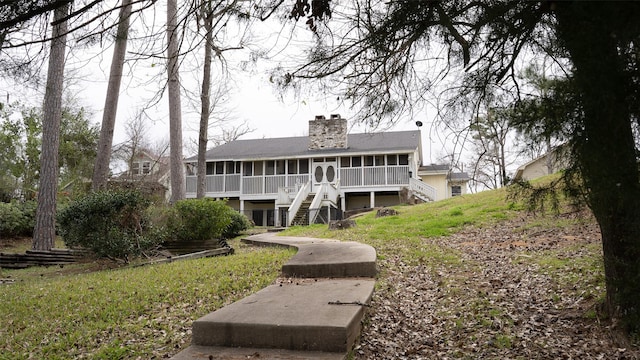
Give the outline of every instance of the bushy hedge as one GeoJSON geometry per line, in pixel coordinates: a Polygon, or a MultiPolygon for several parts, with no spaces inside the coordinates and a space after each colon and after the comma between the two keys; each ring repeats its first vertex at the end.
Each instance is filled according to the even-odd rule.
{"type": "Polygon", "coordinates": [[[232,223],[233,209],[226,205],[226,201],[215,200],[208,198],[200,199],[189,199],[176,202],[173,206],[173,216],[170,217],[168,223],[169,230],[175,241],[197,241],[221,238],[225,230],[232,223]]]}
{"type": "Polygon", "coordinates": [[[0,203],[0,237],[32,236],[35,223],[35,213],[37,205],[35,201],[29,201],[23,202],[13,201],[9,203],[0,203]]]}
{"type": "Polygon", "coordinates": [[[81,247],[89,249],[99,256],[128,261],[130,256],[135,256],[158,246],[163,240],[163,229],[152,227],[148,220],[147,209],[151,202],[136,191],[114,191],[110,190],[92,193],[71,203],[58,213],[59,232],[68,247],[81,247]]]}
{"type": "Polygon", "coordinates": [[[242,231],[249,229],[252,225],[251,221],[243,214],[239,213],[240,212],[233,211],[231,215],[231,222],[225,229],[222,235],[222,239],[230,239],[240,235],[242,231]]]}

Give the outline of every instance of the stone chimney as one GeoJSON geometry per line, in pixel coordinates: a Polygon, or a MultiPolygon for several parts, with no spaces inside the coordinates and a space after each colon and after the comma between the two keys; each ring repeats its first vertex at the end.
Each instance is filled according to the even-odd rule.
{"type": "Polygon", "coordinates": [[[332,114],[329,119],[326,118],[322,115],[317,115],[314,120],[309,120],[309,150],[330,149],[338,148],[343,149],[347,149],[347,120],[342,118],[339,114],[332,114]]]}

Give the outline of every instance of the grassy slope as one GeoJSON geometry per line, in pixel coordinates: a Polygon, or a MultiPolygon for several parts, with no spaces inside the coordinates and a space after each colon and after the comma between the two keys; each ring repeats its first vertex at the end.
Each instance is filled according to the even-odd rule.
{"type": "MultiPolygon", "coordinates": [[[[427,255],[437,257],[441,250],[424,243],[421,239],[448,235],[465,225],[487,226],[494,222],[516,215],[521,207],[506,200],[506,190],[497,190],[484,192],[477,194],[457,197],[437,202],[410,206],[404,206],[394,207],[400,215],[376,218],[374,212],[365,214],[357,219],[357,227],[339,231],[329,231],[325,225],[316,225],[308,227],[294,227],[282,234],[289,236],[305,236],[356,241],[368,244],[375,247],[379,256],[399,255],[418,260],[427,255]]],[[[442,254],[448,259],[452,254],[442,254]]]]}
{"type": "MultiPolygon", "coordinates": [[[[278,276],[281,265],[294,253],[288,250],[263,248],[255,249],[234,242],[237,251],[235,256],[186,261],[148,267],[103,271],[88,274],[58,275],[51,269],[3,271],[0,276],[18,279],[17,284],[0,286],[0,317],[4,320],[0,332],[0,359],[45,358],[92,358],[96,359],[160,357],[173,354],[188,344],[191,324],[194,319],[267,286],[278,276]]],[[[380,259],[399,256],[410,263],[453,264],[461,260],[456,251],[429,243],[425,238],[445,236],[466,225],[489,226],[497,221],[517,215],[521,207],[505,200],[505,191],[499,190],[464,196],[435,203],[397,207],[399,215],[375,219],[375,214],[365,214],[357,219],[358,227],[349,230],[329,231],[325,225],[292,228],[284,233],[290,236],[300,235],[358,241],[374,246],[380,259]]],[[[385,281],[383,272],[380,276],[381,283],[385,281]]]]}

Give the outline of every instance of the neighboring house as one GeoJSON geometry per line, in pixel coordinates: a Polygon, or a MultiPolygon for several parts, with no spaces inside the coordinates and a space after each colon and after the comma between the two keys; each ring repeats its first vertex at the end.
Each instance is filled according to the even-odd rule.
{"type": "MultiPolygon", "coordinates": [[[[320,115],[309,122],[309,136],[267,139],[237,140],[209,150],[206,155],[206,197],[226,198],[230,206],[245,214],[258,225],[275,226],[286,226],[319,222],[340,218],[343,211],[400,204],[400,192],[408,188],[413,196],[424,201],[432,201],[450,196],[439,193],[436,188],[418,177],[421,161],[421,131],[407,131],[354,134],[347,134],[347,120],[332,114],[328,119],[320,115]]],[[[186,160],[186,194],[189,199],[196,196],[196,156],[186,160]]]]}
{"type": "Polygon", "coordinates": [[[111,180],[120,186],[135,187],[154,194],[168,200],[170,196],[170,185],[169,158],[155,155],[150,152],[144,150],[140,150],[129,160],[128,169],[111,180]]]}
{"type": "Polygon", "coordinates": [[[423,182],[428,184],[435,188],[436,192],[434,201],[437,201],[456,196],[467,194],[467,186],[469,179],[467,172],[452,172],[448,165],[441,165],[431,164],[433,165],[421,166],[418,170],[418,175],[423,182]]]}
{"type": "Polygon", "coordinates": [[[561,146],[555,148],[546,154],[531,161],[521,166],[517,169],[513,179],[513,181],[517,181],[521,180],[526,181],[532,180],[547,175],[552,174],[567,168],[567,157],[563,153],[563,149],[566,147],[561,146]]]}

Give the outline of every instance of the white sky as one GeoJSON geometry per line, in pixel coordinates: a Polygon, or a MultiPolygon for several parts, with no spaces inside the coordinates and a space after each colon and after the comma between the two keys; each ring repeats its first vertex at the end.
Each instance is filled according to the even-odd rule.
{"type": "MultiPolygon", "coordinates": [[[[249,65],[250,71],[231,70],[229,82],[231,89],[228,103],[224,106],[231,114],[236,125],[246,121],[253,131],[241,138],[270,138],[306,135],[308,131],[308,121],[319,115],[339,114],[350,121],[355,112],[329,99],[320,99],[302,95],[296,96],[289,94],[283,97],[277,93],[269,78],[268,70],[278,64],[278,57],[287,59],[292,52],[296,55],[295,43],[287,42],[285,47],[286,36],[278,36],[277,30],[271,33],[263,32],[261,38],[252,37],[251,41],[269,45],[275,59],[260,62],[256,65],[249,65]]],[[[105,50],[96,47],[77,52],[69,57],[67,68],[79,68],[78,72],[73,74],[72,89],[81,104],[93,110],[92,121],[97,124],[101,123],[112,51],[112,47],[105,50]]],[[[156,65],[149,61],[138,61],[132,69],[132,62],[125,65],[125,77],[122,82],[113,144],[126,140],[125,126],[127,122],[134,118],[141,108],[163,84],[157,81],[166,81],[165,77],[158,79],[154,83],[142,85],[165,67],[161,59],[156,65]]],[[[398,123],[389,130],[416,130],[415,120],[423,121],[423,163],[437,162],[439,156],[445,153],[444,146],[435,135],[430,147],[428,125],[434,120],[426,116],[398,123]]],[[[182,100],[184,156],[192,156],[199,122],[199,109],[189,105],[186,95],[183,91],[182,100]]],[[[150,134],[157,142],[168,138],[168,103],[165,95],[159,103],[146,113],[154,121],[148,122],[150,134]]],[[[202,67],[188,63],[181,70],[182,86],[199,95],[202,67]],[[190,67],[196,70],[185,69],[190,67]]],[[[230,69],[238,68],[247,56],[248,52],[238,51],[226,53],[230,69]]],[[[351,132],[355,133],[367,131],[364,127],[349,121],[351,132]]],[[[314,85],[310,83],[309,89],[314,85]]]]}
{"type": "MultiPolygon", "coordinates": [[[[304,56],[299,45],[307,43],[313,37],[307,29],[297,32],[300,36],[294,39],[284,35],[281,24],[266,24],[252,36],[245,38],[247,47],[256,49],[256,43],[266,48],[272,60],[245,65],[250,55],[247,51],[225,52],[231,70],[229,100],[225,107],[231,114],[237,125],[245,121],[253,131],[241,138],[270,138],[306,135],[308,131],[308,121],[319,115],[341,114],[345,119],[352,120],[355,111],[336,104],[332,97],[328,99],[315,98],[307,95],[294,96],[290,94],[283,98],[277,94],[269,79],[267,71],[281,62],[304,56]],[[251,71],[241,72],[238,68],[246,68],[251,71]]],[[[68,53],[67,70],[77,69],[69,73],[68,87],[79,103],[92,111],[91,121],[97,125],[101,123],[112,51],[112,47],[101,48],[99,44],[93,47],[72,50],[68,53]]],[[[165,65],[161,58],[135,62],[129,61],[125,66],[125,76],[122,82],[113,144],[126,141],[125,126],[166,82],[166,75],[157,78],[153,76],[163,72],[165,65]]],[[[419,120],[424,124],[422,128],[423,164],[442,163],[445,155],[453,151],[460,152],[460,145],[454,136],[434,127],[436,110],[428,107],[426,112],[418,117],[400,122],[388,130],[416,130],[415,121],[419,120]]],[[[192,156],[199,122],[199,109],[189,105],[186,95],[183,91],[182,100],[184,157],[192,156]]],[[[168,140],[168,103],[165,96],[147,112],[150,137],[155,141],[168,140]]],[[[195,95],[196,100],[200,90],[201,66],[197,55],[183,63],[181,70],[182,86],[195,95]]],[[[162,22],[164,2],[159,2],[155,21],[162,22]]],[[[41,98],[17,95],[37,106],[41,103],[41,98]]],[[[350,120],[351,132],[356,133],[367,130],[350,120]]],[[[234,38],[233,31],[243,32],[238,28],[228,30],[227,38],[234,38]]],[[[22,93],[14,88],[6,90],[13,95],[22,93]]],[[[135,51],[135,46],[129,45],[128,52],[135,51]]],[[[301,20],[296,26],[306,27],[301,20]]],[[[4,93],[0,83],[0,97],[4,93]]],[[[111,45],[110,40],[102,44],[111,45]]],[[[133,57],[129,52],[127,59],[133,57]]]]}

